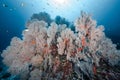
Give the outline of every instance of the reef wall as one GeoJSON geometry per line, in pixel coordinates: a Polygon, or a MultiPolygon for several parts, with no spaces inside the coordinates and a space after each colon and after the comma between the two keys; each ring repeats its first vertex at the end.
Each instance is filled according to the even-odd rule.
{"type": "MultiPolygon", "coordinates": [[[[32,20],[28,22],[26,28],[23,32],[23,38],[21,39],[17,37],[12,38],[10,45],[5,49],[1,55],[3,58],[3,63],[8,66],[8,72],[9,72],[13,75],[20,76],[20,80],[72,80],[80,79],[85,80],[90,80],[95,79],[97,74],[99,73],[99,72],[98,68],[102,66],[104,63],[108,66],[113,67],[117,65],[119,65],[120,57],[120,50],[116,50],[116,45],[112,43],[112,41],[106,37],[103,31],[104,31],[104,27],[102,26],[98,26],[96,25],[96,21],[91,18],[90,16],[85,13],[82,13],[80,17],[74,22],[75,30],[74,32],[70,27],[65,26],[67,25],[65,24],[61,24],[59,25],[54,22],[55,21],[51,22],[50,26],[48,26],[47,22],[40,20],[42,21],[36,20],[32,20]],[[101,64],[102,60],[104,62],[101,64]]],[[[105,74],[110,73],[109,69],[105,74]]],[[[117,74],[114,73],[114,75],[109,75],[113,77],[117,74]]],[[[113,79],[117,79],[117,77],[113,79]]]]}

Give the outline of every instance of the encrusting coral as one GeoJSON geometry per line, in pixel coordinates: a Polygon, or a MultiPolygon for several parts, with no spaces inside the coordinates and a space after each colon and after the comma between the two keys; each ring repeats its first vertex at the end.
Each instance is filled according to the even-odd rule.
{"type": "MultiPolygon", "coordinates": [[[[54,22],[53,21],[49,27],[45,21],[33,20],[29,21],[29,23],[27,23],[27,27],[28,28],[23,31],[23,38],[21,39],[17,37],[14,37],[11,42],[9,46],[3,51],[2,55],[3,59],[3,63],[7,65],[9,67],[8,70],[12,75],[15,75],[20,76],[20,80],[70,80],[74,80],[83,79],[81,80],[89,79],[91,80],[96,78],[96,75],[100,73],[98,69],[102,66],[100,62],[102,61],[106,63],[110,67],[118,65],[118,64],[120,60],[120,50],[116,50],[116,45],[112,43],[112,41],[106,37],[103,31],[104,31],[104,27],[100,26],[96,27],[96,21],[91,19],[91,17],[85,13],[82,13],[80,18],[79,18],[74,22],[75,30],[75,31],[71,30],[71,28],[66,26],[65,24],[59,25],[58,25],[54,22]]],[[[115,73],[110,76],[114,77],[116,75],[115,73]]],[[[111,73],[110,71],[107,73],[111,73]]],[[[99,78],[98,75],[97,78],[99,78]]]]}

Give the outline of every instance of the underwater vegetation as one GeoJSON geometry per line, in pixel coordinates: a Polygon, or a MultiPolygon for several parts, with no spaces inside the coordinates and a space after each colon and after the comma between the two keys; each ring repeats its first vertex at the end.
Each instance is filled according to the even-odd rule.
{"type": "MultiPolygon", "coordinates": [[[[3,62],[7,67],[8,65],[8,72],[10,72],[13,76],[17,77],[21,80],[116,80],[120,79],[120,73],[119,69],[120,63],[120,50],[116,50],[116,45],[112,43],[111,39],[107,38],[105,35],[103,26],[97,26],[96,21],[91,18],[90,16],[83,12],[82,12],[80,17],[79,18],[75,20],[74,24],[75,30],[71,29],[71,27],[67,26],[70,24],[64,18],[56,17],[60,22],[55,21],[50,19],[44,18],[44,15],[42,18],[38,15],[41,15],[45,13],[34,14],[31,19],[31,20],[27,22],[26,27],[26,28],[23,32],[23,38],[21,39],[17,37],[12,38],[10,45],[3,51],[1,55],[3,58],[3,62]],[[63,20],[64,24],[62,24],[63,20]]],[[[48,17],[50,17],[49,14],[48,17]]]]}

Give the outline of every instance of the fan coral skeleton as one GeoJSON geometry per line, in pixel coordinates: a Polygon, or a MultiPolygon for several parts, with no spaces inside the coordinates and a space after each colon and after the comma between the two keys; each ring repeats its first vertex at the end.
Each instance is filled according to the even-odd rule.
{"type": "Polygon", "coordinates": [[[58,25],[54,22],[53,21],[49,27],[45,21],[33,20],[28,22],[30,23],[27,23],[27,30],[23,30],[23,37],[22,39],[15,37],[12,40],[10,46],[8,46],[6,50],[3,51],[2,55],[3,59],[3,63],[7,65],[9,67],[8,70],[11,74],[20,76],[20,80],[28,80],[26,79],[33,80],[73,80],[80,79],[84,80],[85,79],[84,75],[86,75],[87,79],[94,79],[94,78],[98,71],[97,72],[97,67],[101,67],[100,61],[103,60],[107,61],[108,65],[113,66],[117,65],[120,60],[120,50],[116,50],[116,45],[112,43],[112,41],[106,37],[103,31],[104,31],[104,27],[100,26],[96,27],[96,21],[91,19],[91,17],[85,13],[82,13],[81,17],[77,19],[74,23],[75,29],[75,31],[73,31],[68,27],[64,24],[62,24],[58,25]]]}

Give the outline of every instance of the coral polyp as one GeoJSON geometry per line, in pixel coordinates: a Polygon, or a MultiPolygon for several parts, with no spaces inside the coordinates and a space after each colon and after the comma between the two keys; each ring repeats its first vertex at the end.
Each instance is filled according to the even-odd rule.
{"type": "MultiPolygon", "coordinates": [[[[111,74],[111,69],[108,70],[108,72],[103,71],[99,72],[99,68],[101,68],[104,63],[109,66],[111,67],[117,66],[120,60],[120,50],[118,50],[117,51],[115,43],[114,45],[111,40],[105,36],[104,31],[104,27],[102,26],[98,26],[96,25],[96,21],[91,18],[90,16],[85,13],[82,13],[80,17],[74,22],[75,30],[73,30],[65,24],[56,24],[55,22],[51,22],[50,26],[44,21],[36,20],[32,20],[28,22],[26,28],[28,28],[23,31],[23,38],[21,39],[17,37],[14,37],[11,42],[10,46],[9,46],[3,51],[2,55],[3,59],[3,63],[8,66],[8,72],[9,72],[13,75],[20,76],[20,80],[73,80],[90,80],[94,79],[99,78],[98,74],[102,74],[104,72],[105,76],[107,74],[111,74]],[[102,64],[100,63],[103,62],[102,64]]],[[[118,75],[115,73],[114,74],[109,76],[115,77],[113,76],[118,75]]]]}

